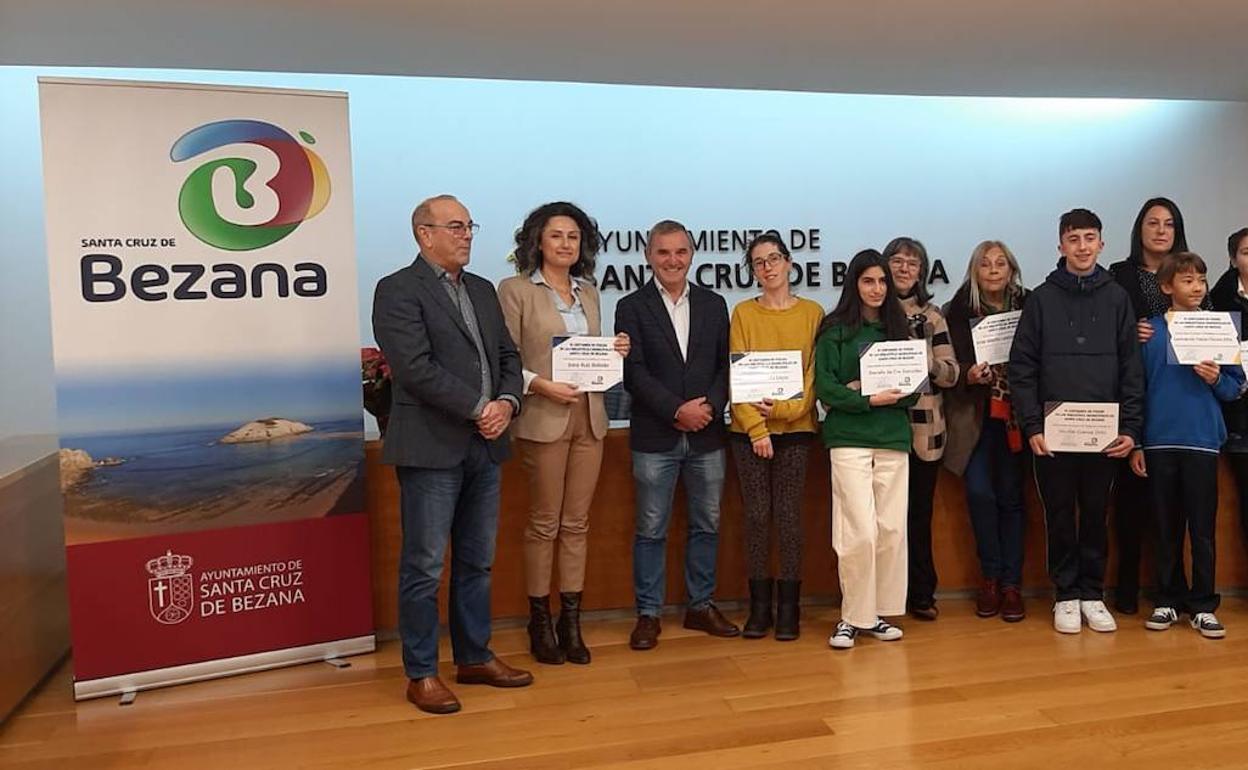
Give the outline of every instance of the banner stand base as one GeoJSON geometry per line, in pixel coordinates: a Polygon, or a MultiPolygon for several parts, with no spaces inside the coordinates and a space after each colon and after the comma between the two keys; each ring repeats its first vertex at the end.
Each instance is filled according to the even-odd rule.
{"type": "Polygon", "coordinates": [[[139,691],[200,681],[312,662],[325,661],[341,668],[333,660],[345,656],[372,652],[376,649],[375,636],[371,634],[365,636],[259,653],[89,680],[75,681],[74,686],[74,700],[81,700],[118,695],[133,702],[134,695],[139,691]]]}

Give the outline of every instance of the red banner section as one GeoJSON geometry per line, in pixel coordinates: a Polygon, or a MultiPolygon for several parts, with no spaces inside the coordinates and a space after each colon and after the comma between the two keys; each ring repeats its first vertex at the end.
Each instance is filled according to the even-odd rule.
{"type": "Polygon", "coordinates": [[[367,517],[362,513],[295,521],[76,545],[67,548],[75,676],[80,681],[373,634],[367,517]]]}

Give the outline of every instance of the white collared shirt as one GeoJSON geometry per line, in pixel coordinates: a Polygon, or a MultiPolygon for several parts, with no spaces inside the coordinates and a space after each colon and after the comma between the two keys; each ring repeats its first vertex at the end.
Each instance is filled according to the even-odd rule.
{"type": "MultiPolygon", "coordinates": [[[[534,271],[530,278],[533,284],[546,287],[556,309],[564,323],[566,333],[570,336],[587,336],[590,330],[589,323],[581,298],[582,287],[589,283],[575,276],[571,276],[571,286],[573,298],[573,304],[569,306],[555,289],[549,285],[540,269],[534,271]]],[[[531,392],[532,381],[540,375],[526,368],[522,370],[523,384],[523,394],[528,396],[531,392]]]]}
{"type": "Polygon", "coordinates": [[[690,314],[689,305],[690,285],[687,279],[681,295],[673,301],[668,292],[656,281],[655,285],[667,310],[672,323],[681,353],[682,359],[687,360],[687,353],[690,324],[690,314]]]}

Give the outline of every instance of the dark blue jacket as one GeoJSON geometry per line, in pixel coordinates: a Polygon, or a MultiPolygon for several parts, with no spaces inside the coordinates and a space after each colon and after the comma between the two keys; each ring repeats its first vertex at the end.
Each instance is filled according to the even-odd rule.
{"type": "MultiPolygon", "coordinates": [[[[1239,276],[1235,269],[1231,268],[1217,281],[1210,293],[1214,310],[1240,313],[1241,340],[1248,339],[1248,300],[1239,294],[1239,276]]],[[[1223,415],[1230,440],[1226,448],[1237,452],[1248,451],[1248,397],[1242,397],[1223,405],[1223,415]]]]}
{"type": "Polygon", "coordinates": [[[631,398],[630,447],[634,451],[657,453],[674,449],[682,433],[675,425],[675,413],[686,400],[705,396],[714,417],[706,428],[687,435],[691,451],[696,455],[723,447],[727,437],[724,415],[729,396],[728,377],[729,317],[725,300],[715,292],[690,284],[689,305],[690,323],[686,358],[682,358],[674,329],[656,282],[652,279],[640,289],[618,301],[615,316],[615,331],[627,333],[631,339],[631,352],[624,362],[624,386],[631,398]]]}
{"type": "Polygon", "coordinates": [[[1142,444],[1145,449],[1186,449],[1217,453],[1226,439],[1227,431],[1219,402],[1235,401],[1243,392],[1246,377],[1240,364],[1223,365],[1217,381],[1211,387],[1196,374],[1192,366],[1170,363],[1168,326],[1165,316],[1156,316],[1149,320],[1155,333],[1141,348],[1147,388],[1145,427],[1142,444]]]}
{"type": "Polygon", "coordinates": [[[1119,430],[1139,443],[1143,432],[1144,382],[1137,341],[1136,317],[1127,294],[1100,265],[1088,276],[1077,276],[1065,269],[1065,259],[1031,295],[1024,307],[1011,352],[1009,376],[1013,406],[1025,437],[1043,433],[1045,401],[1114,402],[1119,403],[1119,430]]]}

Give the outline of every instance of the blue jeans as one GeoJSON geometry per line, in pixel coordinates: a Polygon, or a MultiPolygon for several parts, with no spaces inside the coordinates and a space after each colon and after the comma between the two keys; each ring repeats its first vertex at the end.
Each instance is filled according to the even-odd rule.
{"type": "Polygon", "coordinates": [[[979,440],[974,449],[964,474],[968,508],[976,541],[982,574],[985,579],[997,579],[1004,585],[1021,586],[1024,546],[1023,455],[1010,452],[1006,427],[1003,421],[985,416],[979,440]]]}
{"type": "Polygon", "coordinates": [[[636,483],[636,526],[633,552],[635,601],[638,615],[659,616],[665,599],[665,562],[667,537],[677,479],[683,477],[688,508],[688,532],[685,559],[685,578],[689,608],[701,608],[711,603],[715,589],[720,502],[725,478],[725,451],[720,449],[700,454],[691,454],[686,436],[682,436],[673,450],[658,453],[632,452],[633,475],[636,483]]]}
{"type": "Polygon", "coordinates": [[[448,541],[452,550],[449,607],[453,656],[456,664],[470,665],[488,662],[493,656],[488,647],[491,635],[491,570],[495,552],[500,492],[500,467],[490,459],[484,440],[475,435],[461,464],[445,470],[401,466],[396,468],[401,491],[402,546],[399,568],[399,627],[405,673],[412,679],[437,675],[439,622],[437,597],[448,541]]]}

